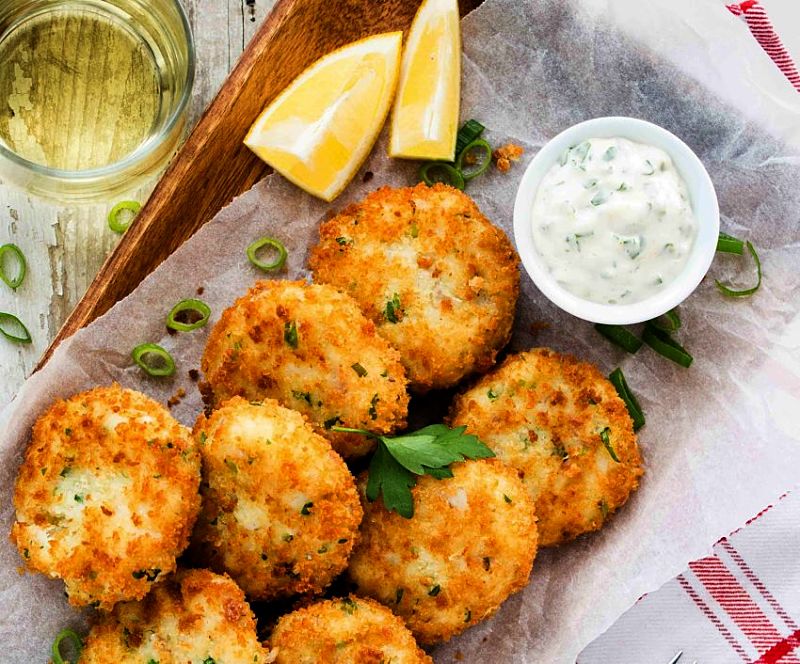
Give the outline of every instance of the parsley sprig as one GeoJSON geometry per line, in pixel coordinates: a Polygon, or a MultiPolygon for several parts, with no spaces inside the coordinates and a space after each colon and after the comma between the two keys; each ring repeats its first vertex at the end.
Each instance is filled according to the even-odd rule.
{"type": "Polygon", "coordinates": [[[394,436],[381,436],[365,430],[334,426],[333,431],[362,434],[378,440],[378,446],[370,462],[366,496],[371,503],[381,494],[385,508],[409,519],[413,517],[414,507],[411,489],[416,485],[418,476],[427,475],[440,479],[454,477],[449,465],[469,459],[479,459],[495,457],[494,452],[473,435],[465,433],[466,426],[451,429],[443,424],[434,424],[410,433],[394,436]]]}

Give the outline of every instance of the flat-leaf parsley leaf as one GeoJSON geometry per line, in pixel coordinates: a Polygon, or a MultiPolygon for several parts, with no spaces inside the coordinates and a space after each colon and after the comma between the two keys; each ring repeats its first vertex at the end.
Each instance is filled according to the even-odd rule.
{"type": "Polygon", "coordinates": [[[387,510],[396,512],[406,518],[412,518],[414,513],[413,497],[410,490],[416,485],[418,475],[429,475],[437,479],[445,479],[454,476],[449,465],[469,459],[478,459],[494,457],[494,453],[475,436],[465,433],[465,426],[452,429],[443,424],[434,424],[417,431],[393,437],[377,435],[365,430],[334,426],[334,431],[357,433],[375,438],[379,443],[370,463],[366,493],[367,499],[371,502],[381,496],[387,510]]]}

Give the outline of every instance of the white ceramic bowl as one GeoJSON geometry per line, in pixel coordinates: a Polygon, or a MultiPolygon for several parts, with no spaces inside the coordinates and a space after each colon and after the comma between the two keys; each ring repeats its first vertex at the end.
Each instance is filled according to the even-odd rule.
{"type": "Polygon", "coordinates": [[[517,193],[514,210],[514,233],[517,246],[524,267],[540,291],[555,304],[568,313],[588,321],[607,324],[632,324],[656,318],[678,305],[692,293],[706,274],[714,257],[719,233],[719,207],[713,183],[701,161],[685,143],[667,130],[646,121],[625,117],[603,117],[582,122],[567,129],[548,142],[529,164],[523,176],[517,193]],[[534,245],[532,229],[532,209],[540,181],[558,160],[565,150],[587,139],[621,137],[660,148],[670,156],[687,186],[691,204],[698,223],[698,234],[683,271],[662,291],[642,301],[631,304],[602,304],[583,299],[561,287],[547,271],[534,245]]]}

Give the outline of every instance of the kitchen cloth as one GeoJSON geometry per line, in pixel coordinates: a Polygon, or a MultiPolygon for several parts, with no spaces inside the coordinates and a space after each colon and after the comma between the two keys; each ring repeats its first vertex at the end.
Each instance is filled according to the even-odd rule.
{"type": "Polygon", "coordinates": [[[684,652],[678,664],[735,664],[743,662],[755,664],[800,664],[800,491],[783,496],[777,504],[764,510],[741,529],[722,539],[714,546],[712,555],[690,563],[686,570],[655,592],[646,595],[630,609],[606,632],[587,647],[578,658],[578,664],[668,664],[679,651],[684,652]]]}

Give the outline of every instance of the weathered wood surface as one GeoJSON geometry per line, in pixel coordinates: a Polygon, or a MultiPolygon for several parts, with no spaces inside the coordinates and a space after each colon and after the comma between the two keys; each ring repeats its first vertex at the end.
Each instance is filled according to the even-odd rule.
{"type": "MultiPolygon", "coordinates": [[[[35,342],[30,346],[15,346],[0,338],[0,408],[8,403],[34,367],[70,313],[83,296],[106,257],[119,241],[119,237],[107,229],[106,216],[114,201],[78,206],[59,206],[34,198],[0,181],[0,245],[10,241],[20,245],[28,260],[28,274],[24,284],[15,294],[0,283],[0,311],[12,311],[27,324],[35,342]]],[[[195,35],[198,67],[190,112],[191,127],[220,88],[244,49],[277,0],[257,0],[249,5],[247,0],[184,0],[195,35]]],[[[153,180],[123,196],[144,201],[157,181],[155,175],[153,180]]]]}

